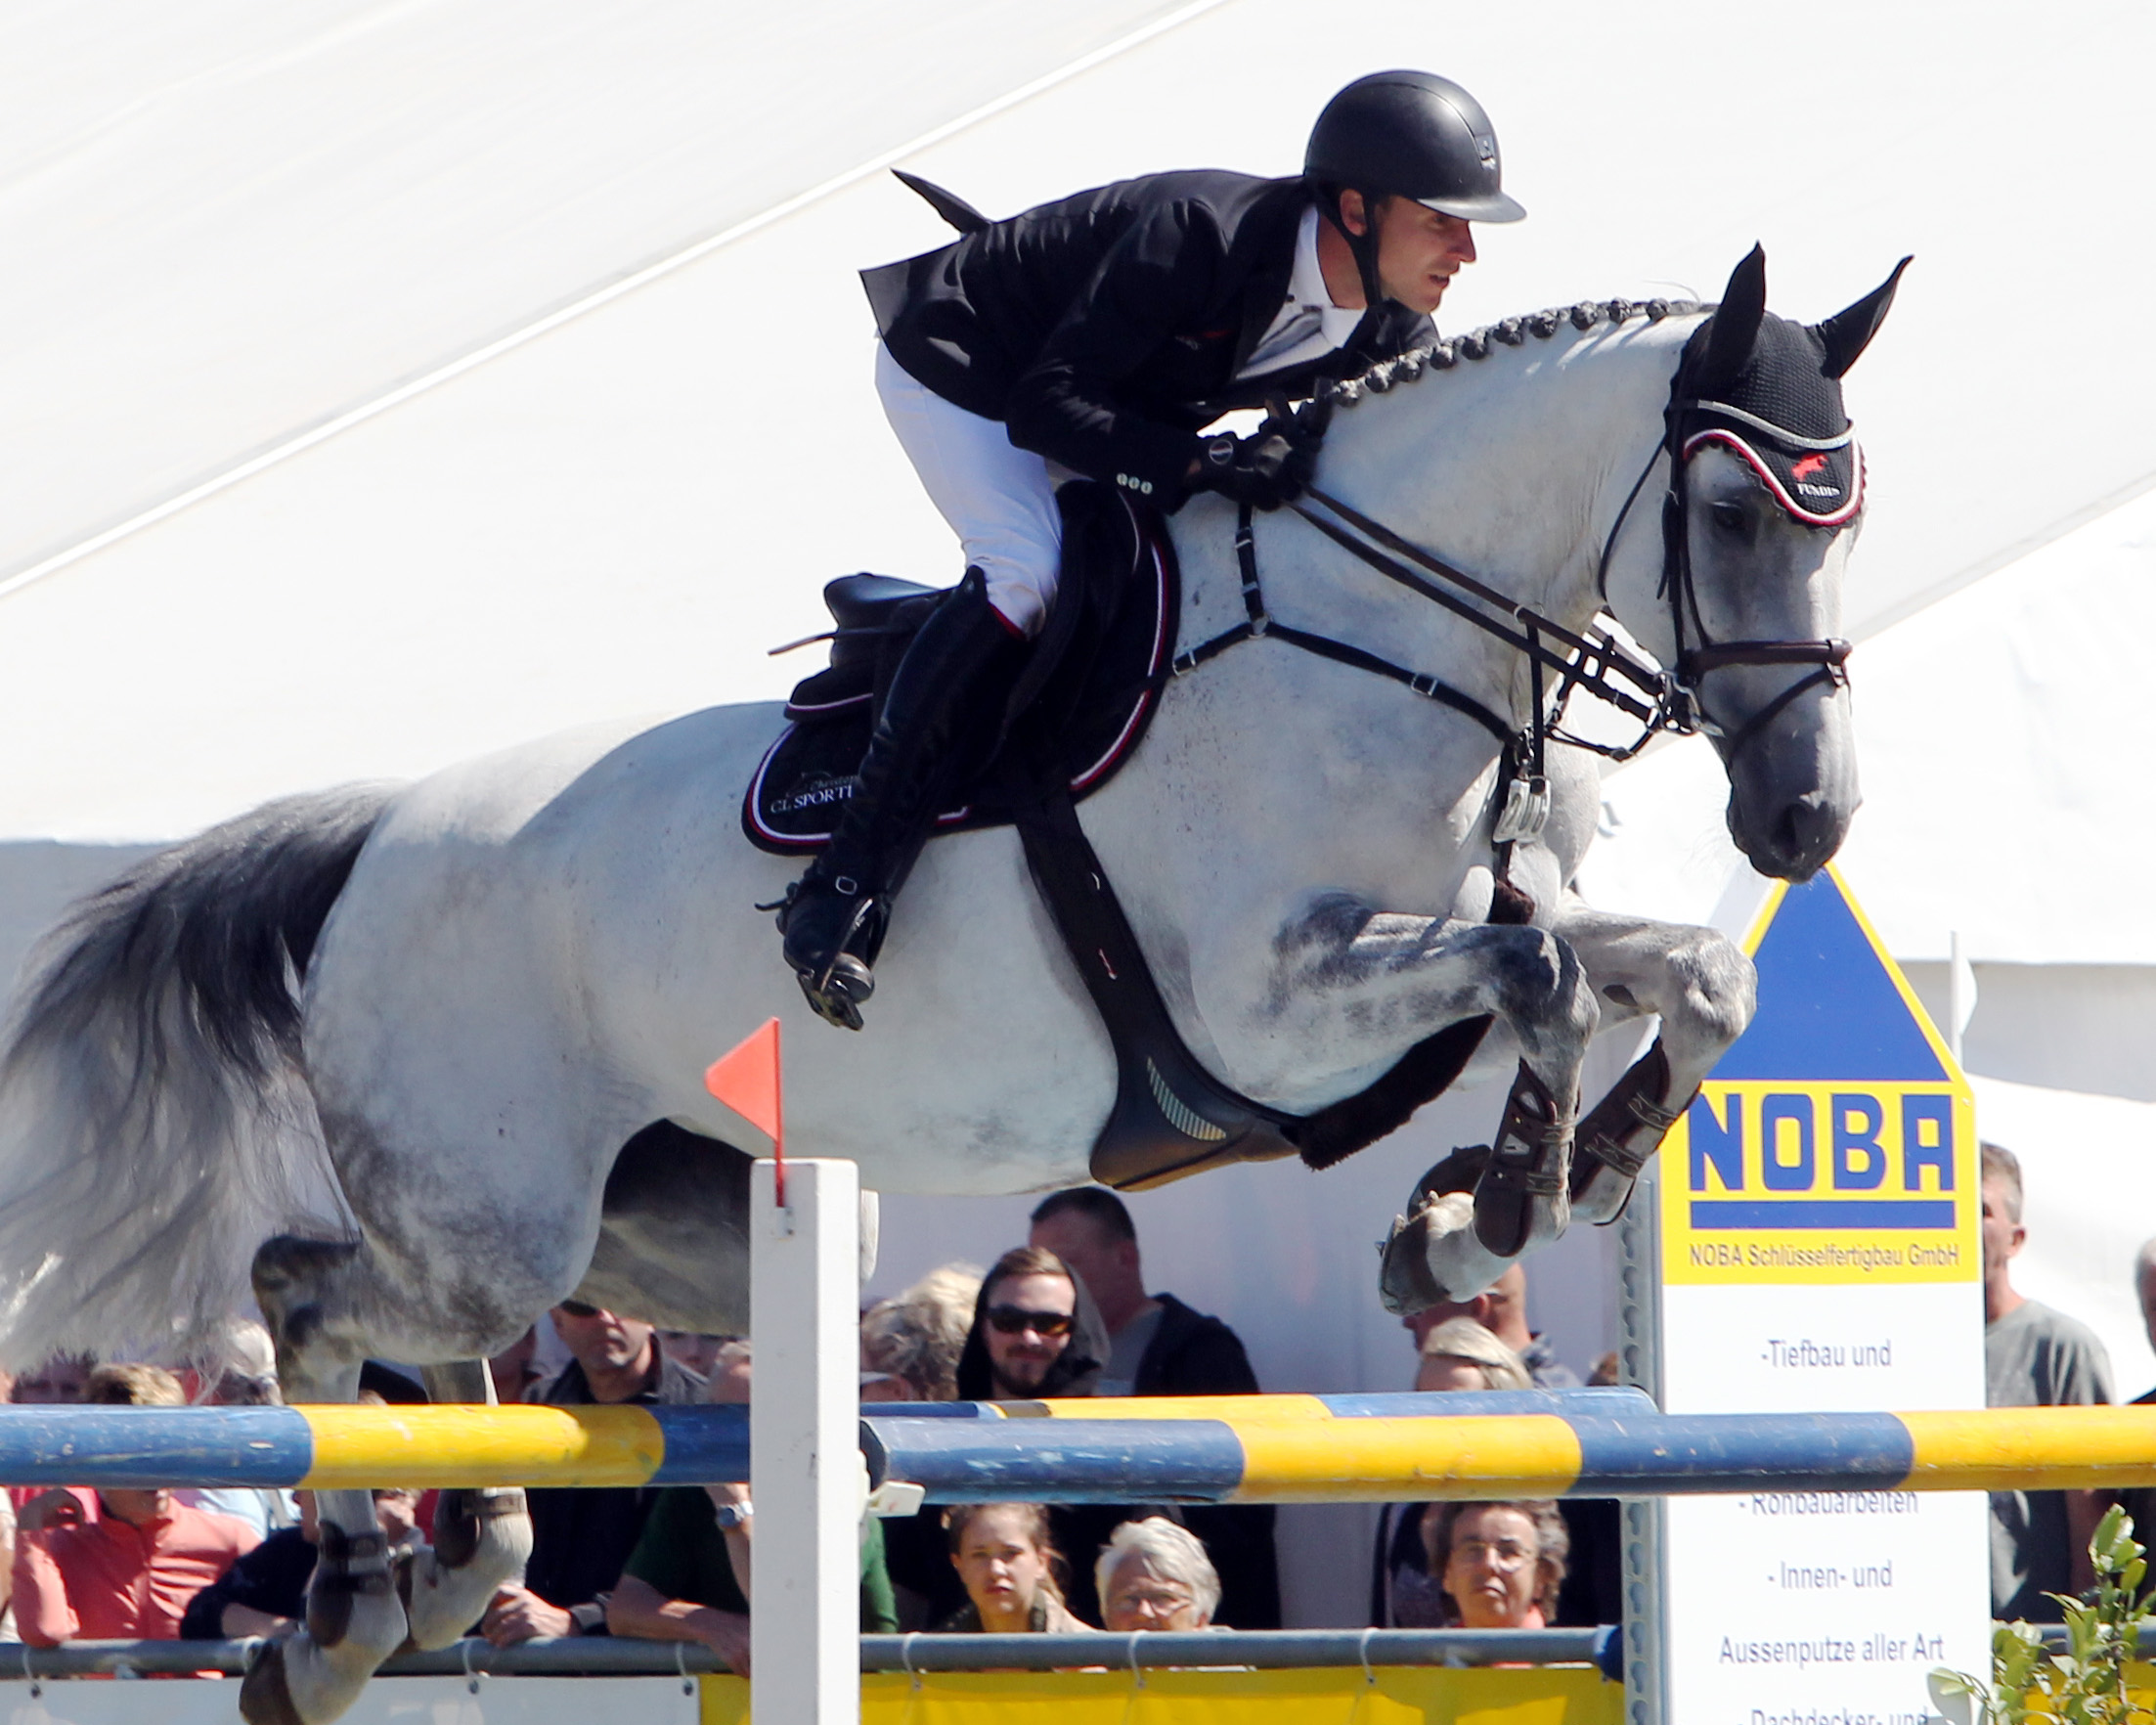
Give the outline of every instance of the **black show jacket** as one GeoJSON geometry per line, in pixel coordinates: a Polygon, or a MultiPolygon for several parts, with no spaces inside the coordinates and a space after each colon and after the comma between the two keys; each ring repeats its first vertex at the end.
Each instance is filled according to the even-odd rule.
{"type": "Polygon", "coordinates": [[[1365,315],[1343,347],[1320,359],[1238,382],[1237,375],[1284,304],[1308,190],[1303,182],[1199,169],[1143,177],[1088,191],[987,226],[939,250],[862,273],[879,328],[895,360],[926,388],[971,413],[1005,423],[1012,442],[1095,479],[1140,489],[1168,509],[1182,502],[1198,429],[1230,408],[1260,405],[1269,393],[1305,396],[1321,381],[1350,375],[1434,337],[1430,320],[1388,300],[1365,315]]]}

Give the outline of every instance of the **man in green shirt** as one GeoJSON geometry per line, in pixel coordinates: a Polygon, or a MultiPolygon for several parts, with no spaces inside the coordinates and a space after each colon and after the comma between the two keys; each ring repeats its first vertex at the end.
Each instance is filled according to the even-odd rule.
{"type": "MultiPolygon", "coordinates": [[[[746,1483],[669,1487],[660,1493],[607,1604],[608,1628],[617,1636],[703,1643],[723,1659],[738,1676],[749,1676],[753,1512],[746,1483]]],[[[866,1633],[890,1633],[898,1626],[880,1522],[872,1522],[860,1553],[860,1629],[866,1633]]],[[[750,1377],[750,1346],[738,1341],[723,1349],[713,1367],[707,1399],[716,1402],[747,1401],[750,1377]]]]}
{"type": "MultiPolygon", "coordinates": [[[[663,1490],[608,1602],[608,1625],[615,1635],[700,1642],[714,1650],[739,1675],[748,1676],[750,1637],[748,1588],[742,1586],[729,1546],[746,1539],[754,1515],[744,1517],[737,1529],[721,1529],[711,1494],[733,1488],[685,1486],[663,1490]]],[[[861,1632],[892,1633],[898,1628],[892,1586],[885,1565],[881,1524],[872,1522],[862,1548],[859,1590],[861,1632]]]]}

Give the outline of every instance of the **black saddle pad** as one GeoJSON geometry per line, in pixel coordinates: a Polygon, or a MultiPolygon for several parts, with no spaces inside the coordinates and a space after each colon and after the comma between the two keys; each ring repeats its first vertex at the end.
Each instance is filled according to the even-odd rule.
{"type": "MultiPolygon", "coordinates": [[[[1055,604],[1006,712],[982,714],[981,724],[1001,730],[1001,743],[956,806],[938,817],[939,833],[1001,824],[1060,779],[1078,800],[1102,786],[1134,750],[1151,720],[1175,644],[1180,593],[1171,544],[1160,513],[1110,488],[1080,481],[1058,492],[1064,522],[1063,566],[1055,604]]],[[[785,711],[787,724],[760,762],[744,800],[741,824],[750,841],[769,853],[812,854],[827,842],[851,797],[880,703],[905,643],[946,593],[882,576],[860,575],[830,582],[825,596],[838,625],[829,667],[798,684],[785,711]]]]}

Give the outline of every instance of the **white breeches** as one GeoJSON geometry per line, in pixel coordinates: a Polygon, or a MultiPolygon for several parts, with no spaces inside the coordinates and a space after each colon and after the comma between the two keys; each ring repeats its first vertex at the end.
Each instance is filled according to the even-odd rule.
{"type": "Polygon", "coordinates": [[[967,563],[983,570],[988,598],[1009,625],[1030,639],[1039,632],[1056,589],[1061,553],[1061,520],[1055,498],[1057,479],[1068,476],[1038,456],[1013,446],[1002,423],[977,416],[938,396],[907,374],[879,341],[875,381],[887,418],[936,508],[958,536],[967,563]]]}

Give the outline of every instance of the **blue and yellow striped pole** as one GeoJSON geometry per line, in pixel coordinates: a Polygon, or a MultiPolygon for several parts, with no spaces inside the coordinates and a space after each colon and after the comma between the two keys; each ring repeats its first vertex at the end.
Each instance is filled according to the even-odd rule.
{"type": "Polygon", "coordinates": [[[2156,1484],[2156,1407],[1992,1409],[1963,1412],[1660,1416],[1640,1396],[1632,1406],[1566,1395],[1556,1407],[1467,1411],[1467,1396],[1447,1396],[1441,1415],[1419,1397],[1276,1397],[1018,1404],[1054,1423],[1044,1435],[1020,1443],[999,1442],[962,1422],[868,1419],[872,1474],[919,1482],[931,1503],[998,1498],[1057,1502],[1131,1499],[1208,1502],[1302,1502],[1675,1495],[1761,1491],[1996,1490],[2156,1484]]]}
{"type": "MultiPolygon", "coordinates": [[[[1661,1416],[1635,1391],[1474,1395],[1276,1396],[882,1406],[860,1423],[873,1479],[919,1482],[929,1500],[1301,1502],[1692,1494],[1716,1492],[2011,1489],[2156,1485],[2156,1407],[1987,1409],[1964,1412],[1661,1416]]],[[[749,1472],[748,1420],[742,1407],[314,1407],[189,1409],[0,1406],[0,1480],[15,1484],[355,1486],[389,1484],[582,1486],[690,1483],[745,1479],[749,1472]]]]}

